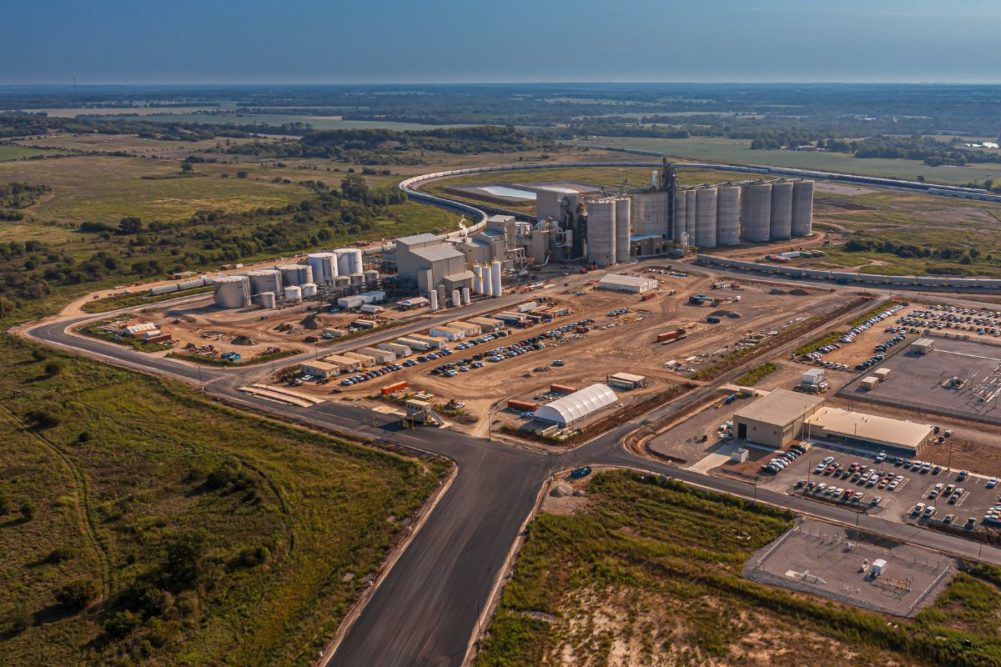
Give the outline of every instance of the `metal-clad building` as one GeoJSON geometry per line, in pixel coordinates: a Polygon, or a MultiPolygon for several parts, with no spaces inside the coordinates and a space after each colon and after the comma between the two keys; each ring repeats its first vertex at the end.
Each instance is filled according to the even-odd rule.
{"type": "Polygon", "coordinates": [[[739,186],[725,185],[717,188],[717,221],[716,242],[718,246],[731,246],[738,245],[740,241],[740,199],[741,190],[739,186]]]}
{"type": "Polygon", "coordinates": [[[696,214],[695,245],[702,248],[715,248],[717,244],[716,234],[717,212],[717,191],[715,187],[705,187],[696,189],[696,214]]]}
{"type": "Polygon", "coordinates": [[[792,227],[791,232],[793,237],[806,236],[812,234],[813,212],[814,181],[798,181],[794,183],[792,207],[792,227]]]}
{"type": "Polygon", "coordinates": [[[771,183],[755,183],[744,186],[742,194],[741,236],[742,240],[750,242],[766,242],[770,239],[771,211],[771,183]]]}
{"type": "Polygon", "coordinates": [[[609,198],[588,202],[587,231],[587,258],[589,263],[601,266],[606,266],[614,264],[617,256],[616,247],[616,200],[609,198]]]}
{"type": "Polygon", "coordinates": [[[783,240],[791,238],[792,234],[793,183],[789,181],[780,181],[772,184],[771,195],[770,226],[769,240],[783,240]]]}
{"type": "Polygon", "coordinates": [[[615,248],[616,262],[625,262],[629,260],[631,255],[631,198],[627,197],[621,197],[616,200],[615,207],[615,229],[616,239],[615,248]]]}

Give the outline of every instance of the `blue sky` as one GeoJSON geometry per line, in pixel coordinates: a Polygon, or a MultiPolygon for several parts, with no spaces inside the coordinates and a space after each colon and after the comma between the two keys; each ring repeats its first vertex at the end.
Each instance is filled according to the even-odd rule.
{"type": "Polygon", "coordinates": [[[618,0],[193,0],[0,0],[0,11],[5,27],[0,44],[0,84],[79,83],[275,83],[649,81],[763,82],[786,81],[1001,82],[1001,1],[992,0],[618,0]]]}

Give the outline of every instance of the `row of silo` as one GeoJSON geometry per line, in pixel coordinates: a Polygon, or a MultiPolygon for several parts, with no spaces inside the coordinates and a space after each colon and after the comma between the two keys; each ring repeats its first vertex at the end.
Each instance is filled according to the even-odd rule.
{"type": "Polygon", "coordinates": [[[791,239],[792,234],[792,215],[793,193],[794,184],[790,181],[778,181],[771,184],[770,225],[770,231],[769,236],[771,241],[791,239]]]}
{"type": "Polygon", "coordinates": [[[741,234],[741,240],[749,242],[766,242],[770,240],[771,226],[771,215],[772,187],[770,183],[753,183],[744,186],[742,191],[741,234]]]}
{"type": "Polygon", "coordinates": [[[717,189],[713,187],[703,187],[695,190],[696,199],[694,244],[699,247],[706,248],[716,248],[717,240],[716,228],[717,220],[717,189]]]}
{"type": "Polygon", "coordinates": [[[716,211],[717,216],[716,241],[716,246],[734,246],[740,243],[740,214],[741,190],[739,186],[729,185],[722,185],[717,188],[716,211]]]}

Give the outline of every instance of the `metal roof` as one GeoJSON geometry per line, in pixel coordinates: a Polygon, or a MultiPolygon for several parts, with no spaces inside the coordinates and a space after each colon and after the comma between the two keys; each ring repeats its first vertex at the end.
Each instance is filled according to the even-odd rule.
{"type": "Polygon", "coordinates": [[[640,288],[651,287],[655,288],[658,284],[656,279],[625,274],[608,273],[599,280],[599,286],[615,285],[620,286],[626,286],[640,288]]]}
{"type": "Polygon", "coordinates": [[[624,372],[620,372],[609,376],[609,379],[627,382],[640,383],[646,380],[645,376],[624,372]]]}
{"type": "Polygon", "coordinates": [[[890,446],[916,448],[932,435],[933,427],[927,424],[922,424],[864,413],[854,412],[832,407],[824,407],[806,420],[807,424],[814,425],[824,429],[827,433],[890,446]]]}
{"type": "Polygon", "coordinates": [[[537,409],[533,414],[535,418],[560,424],[564,426],[572,423],[602,409],[618,402],[616,395],[607,385],[596,383],[552,402],[537,409]]]}
{"type": "Polygon", "coordinates": [[[409,252],[430,261],[437,261],[455,258],[464,258],[465,256],[451,245],[441,244],[443,245],[415,248],[409,252]]]}
{"type": "Polygon", "coordinates": [[[405,246],[442,240],[440,236],[430,233],[422,233],[420,234],[397,238],[396,242],[405,246]]]}
{"type": "Polygon", "coordinates": [[[733,413],[735,418],[741,418],[775,425],[784,426],[798,419],[823,402],[824,398],[781,389],[777,389],[733,413]]]}

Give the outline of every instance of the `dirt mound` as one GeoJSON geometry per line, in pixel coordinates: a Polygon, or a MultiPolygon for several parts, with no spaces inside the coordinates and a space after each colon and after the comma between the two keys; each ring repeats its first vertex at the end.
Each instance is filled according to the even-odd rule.
{"type": "Polygon", "coordinates": [[[789,291],[787,294],[797,296],[805,296],[810,295],[808,291],[798,288],[789,291]]]}
{"type": "Polygon", "coordinates": [[[773,288],[768,291],[769,296],[770,295],[783,295],[787,294],[787,292],[783,290],[777,288],[773,288]]]}
{"type": "Polygon", "coordinates": [[[325,326],[317,314],[310,314],[299,322],[304,329],[313,330],[321,329],[325,326]]]}
{"type": "Polygon", "coordinates": [[[741,314],[734,311],[722,310],[718,310],[711,313],[710,312],[710,316],[721,317],[726,317],[732,319],[742,318],[741,314]]]}
{"type": "Polygon", "coordinates": [[[550,492],[550,495],[554,497],[567,497],[573,495],[573,488],[566,484],[558,484],[554,486],[550,492]]]}
{"type": "Polygon", "coordinates": [[[254,345],[257,343],[253,339],[247,336],[242,335],[238,335],[231,340],[231,344],[236,345],[243,345],[245,346],[254,345]]]}

